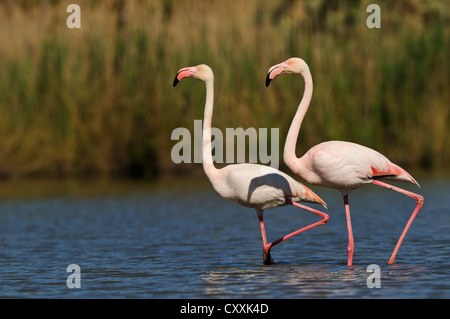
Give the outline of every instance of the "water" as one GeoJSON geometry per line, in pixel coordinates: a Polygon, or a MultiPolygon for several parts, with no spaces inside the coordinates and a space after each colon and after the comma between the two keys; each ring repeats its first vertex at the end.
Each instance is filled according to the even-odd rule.
{"type": "MultiPolygon", "coordinates": [[[[56,186],[45,192],[45,187],[21,185],[20,192],[10,185],[4,185],[0,205],[0,297],[9,298],[278,298],[450,298],[449,224],[450,214],[449,179],[421,180],[421,190],[405,184],[397,184],[424,195],[425,204],[413,224],[398,254],[395,265],[386,265],[395,244],[415,205],[413,200],[397,193],[374,186],[367,186],[354,192],[350,197],[355,243],[354,268],[348,268],[346,264],[347,233],[342,199],[337,191],[314,188],[329,205],[330,223],[294,237],[272,249],[272,256],[277,264],[268,266],[262,265],[262,246],[257,218],[254,211],[218,198],[208,185],[192,185],[192,180],[171,185],[145,185],[118,187],[105,184],[85,186],[56,186]],[[65,270],[70,263],[79,265],[81,272],[81,288],[69,289],[65,283],[70,273],[65,270]],[[368,289],[367,283],[369,264],[379,264],[381,288],[368,289]]],[[[285,207],[267,211],[265,217],[268,239],[273,240],[284,234],[318,220],[317,216],[293,207],[285,207]]]]}

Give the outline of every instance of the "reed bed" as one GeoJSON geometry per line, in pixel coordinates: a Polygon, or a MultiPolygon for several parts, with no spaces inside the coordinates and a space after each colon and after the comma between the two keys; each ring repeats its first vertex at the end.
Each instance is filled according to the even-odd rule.
{"type": "Polygon", "coordinates": [[[201,170],[198,164],[174,164],[169,156],[175,142],[170,139],[172,130],[178,127],[193,129],[193,120],[203,118],[204,87],[195,81],[185,81],[174,90],[171,84],[179,67],[205,63],[214,68],[216,83],[214,125],[223,130],[227,127],[251,127],[280,128],[280,154],[283,148],[285,136],[303,91],[302,77],[284,76],[265,89],[264,82],[268,67],[293,56],[301,56],[310,66],[314,81],[314,96],[300,134],[298,148],[299,155],[320,141],[340,139],[352,141],[377,149],[405,168],[444,169],[449,162],[450,110],[449,70],[450,10],[448,2],[405,0],[380,2],[382,28],[370,30],[366,25],[368,1],[308,1],[276,0],[217,1],[199,0],[106,1],[82,0],[72,1],[81,7],[81,29],[67,29],[67,1],[0,1],[0,176],[5,178],[105,176],[114,177],[152,177],[201,170]]]}

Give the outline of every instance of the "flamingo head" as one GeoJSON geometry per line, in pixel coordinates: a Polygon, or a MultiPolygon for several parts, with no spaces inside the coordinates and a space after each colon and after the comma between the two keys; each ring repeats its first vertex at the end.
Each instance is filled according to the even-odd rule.
{"type": "Polygon", "coordinates": [[[281,74],[302,74],[305,72],[309,72],[309,68],[305,61],[300,58],[294,57],[275,65],[270,68],[267,75],[266,80],[266,87],[268,87],[271,81],[277,76],[281,74]]]}
{"type": "Polygon", "coordinates": [[[173,84],[174,88],[182,79],[186,78],[191,77],[195,79],[200,80],[205,82],[212,81],[214,78],[212,69],[207,65],[203,64],[198,65],[190,67],[181,68],[177,73],[173,82],[173,84]]]}

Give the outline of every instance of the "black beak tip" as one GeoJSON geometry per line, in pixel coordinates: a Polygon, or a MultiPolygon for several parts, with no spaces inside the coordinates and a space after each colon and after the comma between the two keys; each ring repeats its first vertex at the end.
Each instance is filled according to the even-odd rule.
{"type": "Polygon", "coordinates": [[[268,73],[266,79],[265,84],[267,88],[269,86],[271,81],[270,77],[270,73],[268,73]]]}
{"type": "Polygon", "coordinates": [[[175,87],[178,83],[179,81],[176,75],[175,78],[173,82],[173,87],[175,87]]]}

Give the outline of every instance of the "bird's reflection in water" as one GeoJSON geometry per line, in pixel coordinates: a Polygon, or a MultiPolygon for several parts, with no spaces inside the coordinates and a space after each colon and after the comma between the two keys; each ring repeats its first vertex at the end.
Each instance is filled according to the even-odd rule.
{"type": "Polygon", "coordinates": [[[272,298],[285,298],[287,290],[292,298],[320,298],[337,296],[342,297],[358,297],[358,291],[363,287],[367,288],[366,281],[369,274],[364,267],[357,267],[349,268],[344,264],[323,264],[319,265],[305,264],[298,265],[279,263],[269,266],[254,265],[249,267],[218,266],[215,270],[205,273],[203,277],[205,294],[209,296],[226,297],[247,296],[245,295],[272,298]],[[282,291],[282,295],[277,294],[282,291]]]}

